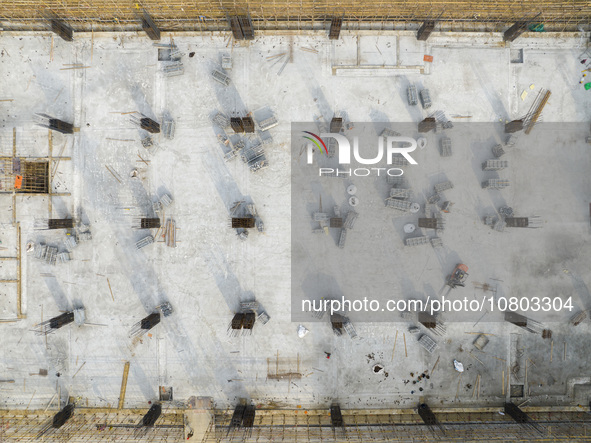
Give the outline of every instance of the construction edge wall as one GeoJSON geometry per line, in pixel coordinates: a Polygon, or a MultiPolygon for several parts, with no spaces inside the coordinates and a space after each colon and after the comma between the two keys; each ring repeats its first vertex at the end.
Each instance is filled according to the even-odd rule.
{"type": "Polygon", "coordinates": [[[419,0],[411,2],[405,0],[377,1],[344,0],[339,2],[323,0],[301,0],[297,1],[281,0],[145,0],[141,2],[118,0],[2,0],[0,10],[0,29],[5,30],[48,30],[48,18],[54,17],[67,23],[77,31],[103,30],[114,31],[140,30],[139,16],[144,9],[162,31],[216,31],[229,29],[228,16],[245,14],[251,17],[255,30],[289,29],[294,30],[323,29],[329,25],[332,17],[343,17],[343,29],[417,29],[425,21],[437,21],[435,30],[468,31],[503,31],[516,22],[535,18],[534,23],[542,23],[547,31],[567,31],[588,30],[591,17],[591,3],[585,0],[520,2],[509,0],[485,1],[443,1],[419,0]]]}
{"type": "MultiPolygon", "coordinates": [[[[163,411],[153,427],[141,428],[137,426],[149,409],[76,408],[72,417],[59,429],[50,429],[43,437],[44,441],[68,441],[72,443],[102,441],[180,442],[185,440],[191,431],[208,442],[243,441],[247,442],[264,441],[330,442],[343,440],[356,442],[377,441],[430,441],[440,439],[447,441],[493,441],[497,440],[560,441],[591,441],[591,417],[588,406],[572,406],[522,407],[536,426],[516,424],[508,415],[501,415],[502,407],[472,408],[432,408],[439,426],[426,426],[415,409],[341,410],[345,428],[332,428],[329,410],[293,410],[257,409],[252,428],[229,428],[233,410],[209,410],[213,420],[203,429],[191,429],[187,415],[206,411],[191,409],[177,409],[163,405],[163,411]]],[[[56,411],[24,410],[0,410],[0,442],[36,442],[40,431],[50,423],[56,411]]]]}
{"type": "Polygon", "coordinates": [[[591,420],[589,405],[572,407],[522,407],[534,424],[517,424],[509,415],[499,413],[504,408],[431,408],[437,420],[437,426],[429,426],[425,424],[415,409],[341,410],[344,428],[332,428],[329,410],[257,410],[252,428],[229,428],[233,410],[215,412],[215,428],[211,427],[204,442],[225,442],[236,441],[253,442],[268,441],[335,442],[347,441],[360,442],[376,441],[381,442],[437,441],[561,441],[591,441],[591,420]]]}

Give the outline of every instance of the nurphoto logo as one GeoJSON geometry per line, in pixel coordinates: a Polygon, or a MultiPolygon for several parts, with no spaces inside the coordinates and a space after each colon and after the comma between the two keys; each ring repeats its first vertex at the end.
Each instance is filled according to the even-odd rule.
{"type": "MultiPolygon", "coordinates": [[[[359,142],[359,137],[353,136],[353,155],[354,159],[358,164],[365,165],[376,165],[382,162],[385,154],[387,165],[392,165],[394,156],[401,155],[412,165],[418,164],[410,154],[417,148],[417,141],[411,137],[398,136],[378,137],[377,154],[372,158],[363,158],[360,153],[359,142]],[[386,149],[384,149],[384,138],[386,138],[386,149]]],[[[351,144],[345,135],[334,133],[321,133],[320,136],[308,131],[303,131],[306,135],[302,136],[311,142],[307,146],[307,164],[313,164],[314,144],[323,155],[329,156],[329,150],[322,138],[331,138],[335,140],[338,152],[338,161],[339,165],[351,165],[351,144]]],[[[323,167],[319,169],[319,176],[328,175],[366,176],[374,174],[379,175],[383,172],[390,176],[399,176],[403,175],[403,170],[399,168],[357,168],[353,169],[325,168],[323,167]]]]}

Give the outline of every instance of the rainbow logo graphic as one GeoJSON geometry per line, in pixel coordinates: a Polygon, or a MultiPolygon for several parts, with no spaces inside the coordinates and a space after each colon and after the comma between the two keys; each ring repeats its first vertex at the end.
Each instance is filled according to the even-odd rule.
{"type": "Polygon", "coordinates": [[[328,151],[326,146],[322,139],[318,136],[316,134],[306,131],[302,131],[305,133],[310,135],[314,137],[315,139],[312,138],[307,136],[303,136],[304,138],[309,140],[311,141],[319,148],[320,152],[323,152],[323,151],[320,145],[321,144],[324,148],[324,153],[325,151],[326,155],[328,155],[328,151]]]}

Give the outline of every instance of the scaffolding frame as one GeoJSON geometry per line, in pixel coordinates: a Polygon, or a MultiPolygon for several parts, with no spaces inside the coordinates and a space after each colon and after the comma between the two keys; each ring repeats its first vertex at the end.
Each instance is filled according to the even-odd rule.
{"type": "Polygon", "coordinates": [[[17,204],[17,197],[39,195],[48,197],[48,218],[52,219],[52,201],[54,196],[70,196],[70,192],[53,192],[53,178],[57,172],[60,161],[65,160],[71,160],[71,157],[53,156],[53,142],[52,131],[48,129],[48,157],[29,157],[19,156],[17,152],[17,133],[15,126],[12,132],[12,155],[6,155],[0,156],[0,196],[12,195],[12,224],[16,229],[16,256],[0,256],[0,261],[10,261],[15,260],[17,265],[17,276],[13,278],[0,280],[0,284],[17,284],[17,314],[15,319],[0,319],[0,322],[8,322],[17,321],[27,317],[22,308],[22,250],[20,222],[16,222],[17,204]],[[20,183],[17,188],[17,175],[20,183]]]}
{"type": "Polygon", "coordinates": [[[70,161],[71,157],[53,156],[53,140],[52,131],[48,129],[48,157],[22,157],[17,154],[17,132],[14,126],[13,132],[12,156],[0,156],[0,195],[12,195],[12,224],[16,227],[16,216],[17,196],[21,195],[25,196],[40,195],[48,197],[48,218],[52,219],[53,207],[53,197],[71,196],[70,192],[53,192],[53,180],[61,161],[70,161]],[[17,177],[20,177],[21,184],[17,185],[17,177]]]}
{"type": "MultiPolygon", "coordinates": [[[[501,0],[494,2],[476,2],[464,0],[435,3],[429,0],[417,0],[411,5],[405,0],[360,2],[349,0],[335,4],[331,2],[277,0],[272,2],[261,0],[212,1],[208,0],[145,0],[140,4],[162,31],[229,31],[227,16],[247,15],[251,18],[254,30],[266,30],[283,29],[300,30],[309,29],[324,30],[333,17],[343,17],[343,29],[407,29],[417,30],[421,24],[427,21],[438,21],[434,30],[467,31],[504,31],[516,22],[539,11],[536,21],[544,24],[546,31],[576,31],[580,25],[588,29],[591,15],[591,4],[582,0],[558,1],[542,0],[533,5],[527,2],[514,2],[510,0],[501,0]]],[[[5,0],[0,15],[5,30],[47,30],[48,15],[69,25],[76,31],[104,30],[117,31],[129,30],[140,31],[140,26],[137,21],[137,9],[132,2],[121,2],[117,0],[83,0],[75,2],[67,2],[56,0],[5,0]]]]}
{"type": "Polygon", "coordinates": [[[22,257],[21,234],[20,222],[16,222],[16,256],[0,256],[0,261],[16,261],[17,269],[15,278],[12,278],[0,280],[0,284],[10,285],[11,284],[16,284],[17,297],[16,304],[16,318],[8,318],[0,319],[0,322],[14,322],[26,318],[26,314],[23,313],[22,306],[22,257]]]}

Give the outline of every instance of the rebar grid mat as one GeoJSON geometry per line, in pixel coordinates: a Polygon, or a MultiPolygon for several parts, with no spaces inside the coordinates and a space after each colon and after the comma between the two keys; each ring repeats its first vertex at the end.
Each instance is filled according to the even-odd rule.
{"type": "MultiPolygon", "coordinates": [[[[184,421],[182,411],[169,413],[164,411],[153,427],[146,428],[145,435],[139,437],[137,432],[138,426],[147,410],[127,410],[112,412],[93,412],[92,408],[83,411],[76,409],[72,417],[59,429],[50,428],[45,434],[42,441],[63,442],[67,441],[71,443],[102,441],[129,442],[133,441],[150,442],[177,442],[184,439],[184,421]]],[[[39,432],[50,424],[55,411],[0,411],[0,442],[34,442],[39,432]]]]}
{"type": "MultiPolygon", "coordinates": [[[[343,16],[343,29],[358,26],[364,22],[381,23],[384,28],[391,27],[393,22],[419,25],[424,21],[437,19],[435,30],[447,24],[455,30],[471,30],[479,25],[487,30],[503,31],[517,21],[531,16],[533,12],[542,12],[535,22],[544,23],[546,30],[576,31],[578,25],[587,25],[591,14],[591,4],[582,0],[566,1],[540,1],[533,4],[503,0],[494,2],[448,1],[438,4],[425,0],[418,0],[409,7],[408,2],[400,0],[391,1],[381,0],[367,2],[345,1],[338,4],[308,0],[297,2],[282,0],[271,2],[264,0],[226,2],[175,0],[145,0],[141,5],[161,30],[230,30],[228,17],[248,14],[255,30],[285,28],[302,29],[322,25],[327,29],[333,16],[343,16]]],[[[122,2],[115,0],[71,1],[45,0],[8,0],[3,2],[0,19],[19,29],[49,29],[46,17],[48,12],[72,26],[75,30],[102,27],[115,30],[140,29],[138,10],[133,2],[122,2]]]]}
{"type": "Polygon", "coordinates": [[[328,442],[346,441],[361,442],[372,441],[389,442],[428,441],[546,441],[550,438],[554,441],[591,441],[589,425],[585,411],[575,412],[527,412],[531,420],[542,428],[542,435],[534,429],[525,428],[507,415],[501,415],[496,411],[485,412],[473,411],[444,412],[433,410],[442,428],[425,425],[418,413],[380,413],[378,410],[364,416],[364,411],[342,411],[345,428],[335,430],[332,425],[328,409],[324,411],[302,411],[269,411],[268,415],[259,409],[249,433],[239,429],[228,432],[232,411],[216,411],[215,420],[215,429],[210,429],[204,441],[211,442],[241,441],[245,442],[268,441],[328,442]]]}

